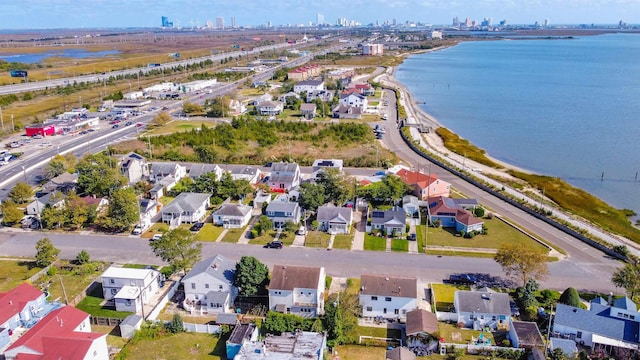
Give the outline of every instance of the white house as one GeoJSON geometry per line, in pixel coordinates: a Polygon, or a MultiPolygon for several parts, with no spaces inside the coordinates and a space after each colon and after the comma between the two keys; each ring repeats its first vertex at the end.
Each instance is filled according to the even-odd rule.
{"type": "Polygon", "coordinates": [[[347,92],[341,92],[340,97],[339,104],[349,106],[361,108],[363,112],[367,109],[368,105],[368,101],[367,97],[358,93],[355,89],[347,92]]]}
{"type": "Polygon", "coordinates": [[[64,306],[53,311],[24,334],[5,350],[4,354],[5,360],[26,359],[78,359],[109,360],[109,353],[106,340],[106,334],[92,333],[88,314],[71,306],[64,306]]]}
{"type": "Polygon", "coordinates": [[[240,168],[236,167],[231,168],[229,172],[230,172],[233,180],[238,180],[242,179],[246,180],[255,185],[259,181],[261,172],[259,168],[248,166],[240,168]]]}
{"type": "Polygon", "coordinates": [[[267,115],[271,115],[271,116],[280,114],[284,108],[282,102],[276,101],[262,101],[256,105],[256,110],[259,114],[264,116],[267,115]]]}
{"type": "Polygon", "coordinates": [[[299,82],[294,85],[293,91],[298,94],[305,92],[307,93],[325,90],[325,85],[323,79],[310,79],[308,80],[304,80],[299,82]]]}
{"type": "Polygon", "coordinates": [[[373,275],[361,275],[361,290],[359,296],[359,302],[362,307],[362,316],[370,318],[380,317],[388,319],[393,319],[406,322],[406,313],[417,308],[417,279],[414,277],[396,277],[373,275]]]}
{"type": "Polygon", "coordinates": [[[222,226],[225,228],[244,228],[249,222],[252,215],[252,207],[241,204],[224,204],[212,214],[213,222],[215,225],[222,226]]]}
{"type": "Polygon", "coordinates": [[[324,267],[302,267],[296,266],[274,265],[269,286],[269,309],[275,311],[287,314],[293,314],[305,317],[316,317],[324,314],[324,294],[326,273],[324,267]]]}
{"type": "Polygon", "coordinates": [[[454,293],[454,307],[456,311],[457,319],[456,323],[462,323],[465,327],[479,330],[488,327],[492,329],[508,327],[511,315],[511,311],[509,301],[509,295],[505,293],[498,293],[489,289],[485,289],[480,291],[465,291],[459,290],[454,293]]]}
{"type": "Polygon", "coordinates": [[[332,204],[329,204],[318,207],[317,214],[318,230],[333,234],[348,234],[351,229],[351,225],[353,221],[353,209],[349,207],[337,207],[332,204]]]}
{"type": "Polygon", "coordinates": [[[0,294],[0,328],[12,330],[20,326],[25,327],[47,314],[42,310],[45,308],[46,300],[44,293],[27,283],[22,283],[11,290],[0,294]]]}
{"type": "Polygon", "coordinates": [[[119,165],[118,165],[120,172],[123,176],[127,178],[129,184],[134,184],[145,178],[149,176],[149,167],[146,159],[142,156],[134,152],[130,152],[119,160],[119,165]]]}
{"type": "Polygon", "coordinates": [[[144,269],[124,268],[111,266],[101,274],[103,293],[103,297],[107,300],[114,300],[117,311],[124,311],[137,312],[141,311],[142,305],[148,303],[153,294],[159,290],[162,280],[160,272],[154,269],[144,269]]]}
{"type": "Polygon", "coordinates": [[[236,263],[228,259],[221,255],[215,255],[197,263],[182,280],[184,286],[185,298],[183,305],[188,312],[195,313],[221,313],[228,312],[233,310],[233,304],[238,292],[237,288],[233,285],[235,276],[236,263]]]}
{"type": "Polygon", "coordinates": [[[207,208],[210,206],[210,198],[211,194],[183,192],[161,210],[162,217],[162,221],[178,227],[182,223],[194,223],[199,221],[205,217],[207,208]]]}
{"type": "Polygon", "coordinates": [[[272,191],[278,191],[289,190],[299,185],[301,180],[301,174],[300,169],[297,163],[280,162],[276,163],[272,163],[271,172],[268,182],[272,191]]]}
{"type": "Polygon", "coordinates": [[[299,223],[301,215],[301,211],[298,202],[280,201],[271,201],[266,208],[266,215],[273,223],[274,228],[277,229],[282,228],[286,222],[292,222],[295,224],[299,223]]]}
{"type": "Polygon", "coordinates": [[[246,110],[247,110],[245,105],[240,101],[239,100],[231,99],[229,103],[230,114],[235,115],[245,114],[246,110]]]}
{"type": "Polygon", "coordinates": [[[63,193],[59,191],[54,191],[37,198],[32,202],[27,205],[27,211],[26,211],[28,215],[40,215],[44,209],[48,205],[52,207],[59,208],[64,207],[64,199],[65,197],[63,193]]]}
{"type": "Polygon", "coordinates": [[[151,164],[149,175],[151,181],[156,183],[163,182],[167,190],[171,190],[172,187],[181,179],[187,176],[187,171],[186,167],[177,163],[161,162],[155,162],[151,164]],[[171,181],[163,181],[167,178],[171,178],[171,181]]]}
{"type": "Polygon", "coordinates": [[[194,164],[190,167],[189,172],[189,177],[194,180],[203,175],[209,173],[215,174],[217,180],[221,179],[224,171],[219,165],[215,164],[209,164],[197,163],[199,164],[194,164]]]}

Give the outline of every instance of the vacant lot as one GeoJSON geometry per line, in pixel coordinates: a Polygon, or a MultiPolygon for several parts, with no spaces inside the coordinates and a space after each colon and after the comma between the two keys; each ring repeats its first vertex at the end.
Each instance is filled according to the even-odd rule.
{"type": "Polygon", "coordinates": [[[330,238],[329,234],[319,231],[309,231],[306,237],[305,242],[305,246],[309,247],[324,248],[328,247],[330,238]]]}
{"type": "Polygon", "coordinates": [[[28,260],[20,260],[0,258],[0,292],[5,292],[14,288],[41,270],[35,264],[35,262],[28,260]]]}
{"type": "Polygon", "coordinates": [[[184,359],[205,360],[226,359],[226,352],[223,340],[218,347],[218,338],[208,334],[190,333],[181,333],[173,335],[164,335],[159,338],[151,340],[140,340],[134,344],[130,343],[125,347],[125,359],[145,360],[168,359],[184,359]]]}

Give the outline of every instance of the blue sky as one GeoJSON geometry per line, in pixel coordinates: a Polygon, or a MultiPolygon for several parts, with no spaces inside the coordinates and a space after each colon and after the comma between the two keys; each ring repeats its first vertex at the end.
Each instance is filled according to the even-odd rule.
{"type": "Polygon", "coordinates": [[[216,16],[225,17],[225,23],[229,25],[231,16],[235,16],[237,25],[259,25],[271,21],[273,25],[315,22],[317,13],[323,13],[326,22],[333,24],[341,17],[367,24],[396,18],[398,22],[415,21],[436,24],[450,24],[453,17],[479,19],[490,17],[496,22],[506,18],[510,24],[531,24],[549,19],[552,24],[579,24],[583,23],[610,24],[623,20],[630,24],[640,24],[640,0],[19,0],[1,0],[0,5],[0,29],[72,28],[117,27],[156,27],[160,25],[160,17],[165,14],[176,25],[187,27],[198,24],[204,25],[207,20],[215,21],[216,16]]]}

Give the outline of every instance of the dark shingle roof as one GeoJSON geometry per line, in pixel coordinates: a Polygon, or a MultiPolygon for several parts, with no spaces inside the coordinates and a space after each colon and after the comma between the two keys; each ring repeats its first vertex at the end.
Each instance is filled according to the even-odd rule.
{"type": "Polygon", "coordinates": [[[178,195],[173,201],[162,210],[163,213],[181,213],[185,211],[189,211],[192,212],[198,209],[203,203],[207,201],[212,194],[196,193],[189,193],[183,192],[178,195]]]}
{"type": "Polygon", "coordinates": [[[544,346],[544,342],[542,336],[536,323],[535,322],[513,321],[512,324],[519,341],[519,345],[522,347],[529,347],[544,346]]]}
{"type": "Polygon", "coordinates": [[[269,286],[270,289],[287,290],[292,290],[296,288],[307,288],[314,289],[318,287],[319,281],[325,281],[320,279],[321,269],[320,267],[304,267],[296,266],[274,265],[274,266],[269,286]]]}
{"type": "Polygon", "coordinates": [[[434,313],[421,309],[417,309],[407,312],[406,317],[406,335],[414,335],[419,333],[423,333],[432,334],[439,330],[437,317],[434,313]]]}
{"type": "Polygon", "coordinates": [[[240,204],[223,204],[220,208],[213,213],[214,215],[231,216],[237,216],[244,217],[247,213],[252,211],[252,208],[246,205],[240,204]]]}
{"type": "Polygon", "coordinates": [[[414,277],[395,277],[372,275],[361,275],[361,294],[366,295],[391,296],[396,297],[417,298],[417,279],[414,277]]]}

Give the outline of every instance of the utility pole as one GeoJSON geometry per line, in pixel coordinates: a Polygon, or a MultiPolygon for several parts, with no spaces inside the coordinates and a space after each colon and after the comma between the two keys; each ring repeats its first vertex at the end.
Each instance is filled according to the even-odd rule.
{"type": "Polygon", "coordinates": [[[65,301],[65,304],[68,305],[69,303],[63,281],[60,275],[58,275],[61,286],[63,293],[65,301]]]}
{"type": "Polygon", "coordinates": [[[430,184],[431,178],[431,167],[432,163],[429,163],[429,172],[428,176],[429,178],[427,190],[427,216],[425,228],[425,254],[426,252],[428,241],[428,226],[429,228],[431,218],[430,217],[430,206],[429,201],[431,182],[430,184]]]}
{"type": "Polygon", "coordinates": [[[2,107],[0,107],[0,120],[2,127],[2,132],[4,135],[5,130],[4,125],[2,111],[2,107]]]}
{"type": "Polygon", "coordinates": [[[11,118],[11,120],[12,126],[11,132],[12,134],[15,130],[14,120],[14,116],[12,113],[11,118]]]}

